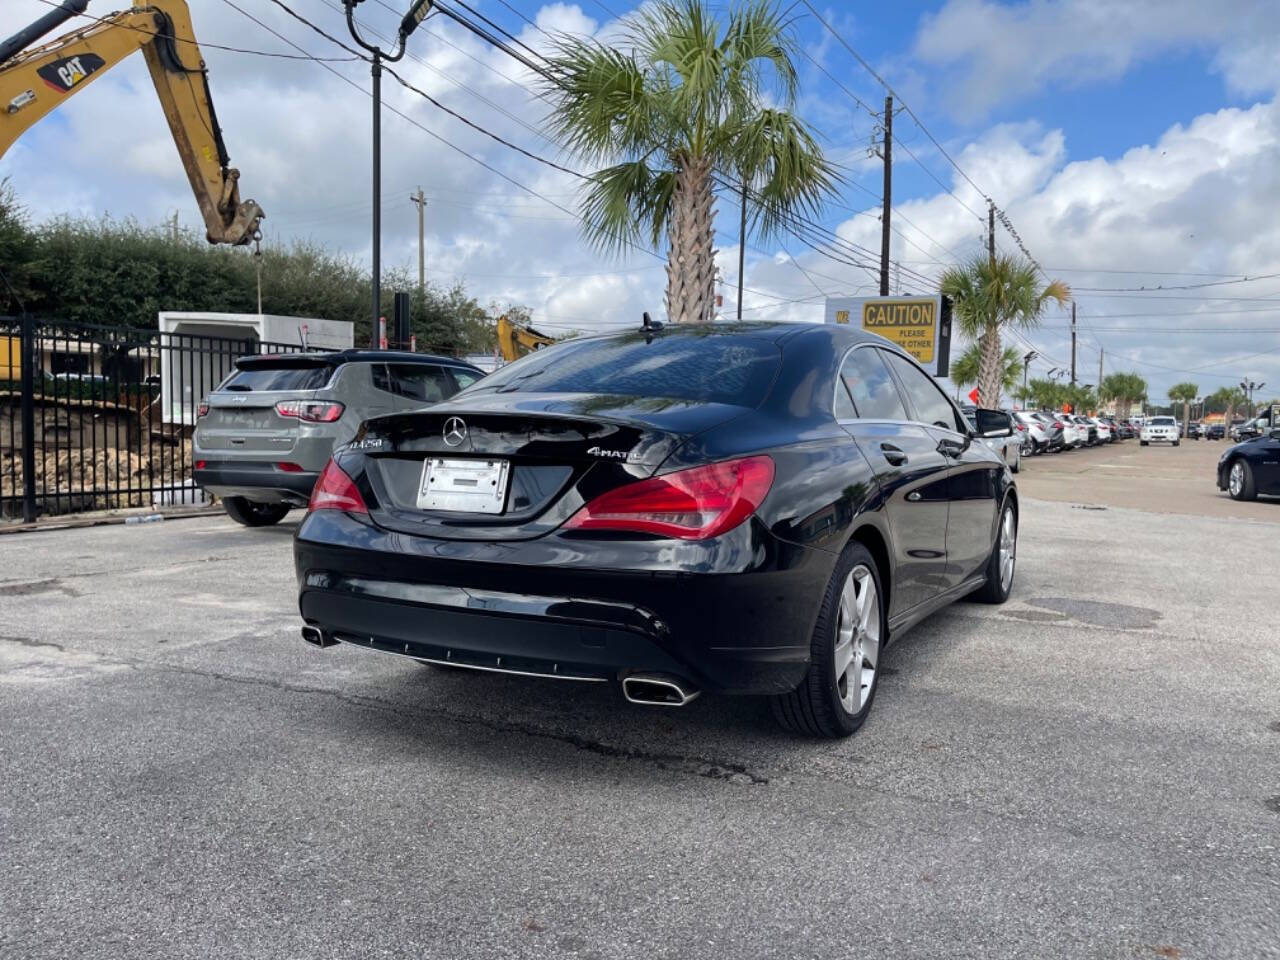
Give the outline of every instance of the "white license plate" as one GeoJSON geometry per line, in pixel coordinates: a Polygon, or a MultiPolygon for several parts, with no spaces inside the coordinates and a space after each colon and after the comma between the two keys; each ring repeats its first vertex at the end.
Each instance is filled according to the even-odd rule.
{"type": "Polygon", "coordinates": [[[424,463],[417,503],[418,509],[474,513],[501,514],[504,509],[511,464],[507,460],[446,458],[430,457],[424,463]]]}

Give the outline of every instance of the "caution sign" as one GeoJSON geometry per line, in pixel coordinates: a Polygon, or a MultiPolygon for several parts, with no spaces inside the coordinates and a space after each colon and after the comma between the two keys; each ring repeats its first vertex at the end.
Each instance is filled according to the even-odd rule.
{"type": "Polygon", "coordinates": [[[950,304],[944,296],[926,297],[834,298],[827,300],[826,319],[828,323],[849,324],[854,317],[863,330],[885,338],[911,355],[931,374],[938,377],[946,376],[949,368],[950,320],[950,304]]]}

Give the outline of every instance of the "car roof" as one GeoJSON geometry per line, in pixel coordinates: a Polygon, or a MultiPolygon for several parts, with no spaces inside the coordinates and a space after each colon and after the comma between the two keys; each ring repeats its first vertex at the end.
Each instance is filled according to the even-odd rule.
{"type": "Polygon", "coordinates": [[[240,369],[250,369],[275,365],[283,361],[301,366],[324,365],[336,366],[354,362],[380,362],[442,364],[483,373],[478,367],[454,357],[399,351],[350,348],[339,351],[312,351],[277,354],[258,354],[239,358],[235,365],[240,369]]]}

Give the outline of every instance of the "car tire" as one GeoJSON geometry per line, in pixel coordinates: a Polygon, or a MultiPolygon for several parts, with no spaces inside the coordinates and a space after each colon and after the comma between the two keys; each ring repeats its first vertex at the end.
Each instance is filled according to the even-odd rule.
{"type": "Polygon", "coordinates": [[[887,621],[881,575],[875,560],[864,544],[854,541],[842,553],[827,587],[812,636],[809,668],[803,680],[793,691],[770,698],[773,714],[782,727],[794,733],[818,738],[839,738],[851,735],[862,725],[871,709],[881,672],[880,663],[887,634],[887,621]],[[843,668],[839,667],[837,658],[846,660],[843,668]]]}
{"type": "Polygon", "coordinates": [[[1175,440],[1171,442],[1173,447],[1177,447],[1181,444],[1179,440],[1175,440]]]}
{"type": "Polygon", "coordinates": [[[1228,476],[1228,492],[1233,499],[1241,501],[1248,501],[1256,499],[1256,484],[1250,465],[1243,459],[1238,457],[1230,464],[1228,476]]]}
{"type": "Polygon", "coordinates": [[[1142,446],[1148,446],[1149,442],[1150,441],[1142,440],[1140,442],[1141,447],[1142,446]]]}
{"type": "Polygon", "coordinates": [[[239,524],[249,527],[261,527],[277,524],[285,517],[291,508],[289,504],[281,503],[258,503],[242,497],[227,497],[222,500],[226,514],[239,524]]]}
{"type": "Polygon", "coordinates": [[[1006,500],[1001,515],[994,544],[985,571],[987,579],[985,584],[973,593],[972,597],[980,602],[992,604],[1003,604],[1010,595],[1016,569],[1016,556],[1018,521],[1016,508],[1011,501],[1006,500]]]}

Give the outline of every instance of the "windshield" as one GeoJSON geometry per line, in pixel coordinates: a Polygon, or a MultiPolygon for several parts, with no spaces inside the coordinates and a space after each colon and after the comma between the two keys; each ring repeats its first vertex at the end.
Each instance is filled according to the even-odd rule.
{"type": "Polygon", "coordinates": [[[1173,426],[1175,422],[1173,418],[1160,416],[1151,418],[1148,425],[1155,426],[1173,426]]]}
{"type": "Polygon", "coordinates": [[[692,332],[686,333],[649,335],[644,333],[571,341],[542,349],[496,371],[467,390],[466,394],[501,392],[577,393],[656,397],[703,403],[719,403],[755,407],[763,401],[781,363],[779,349],[774,343],[750,335],[692,332]]]}
{"type": "Polygon", "coordinates": [[[323,388],[328,382],[334,368],[328,365],[301,367],[295,365],[273,368],[256,365],[250,369],[235,370],[218,389],[228,391],[248,392],[257,391],[307,391],[323,388]]]}

